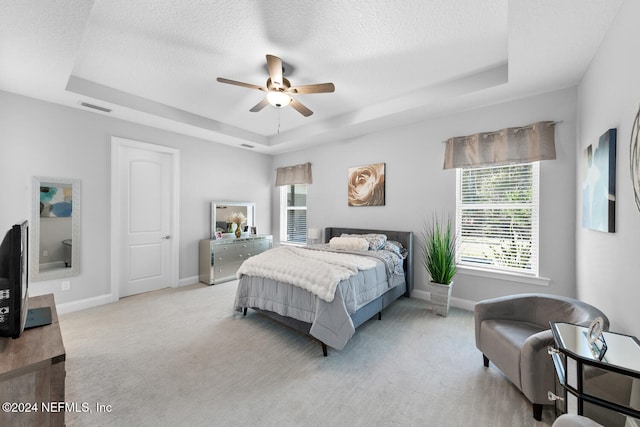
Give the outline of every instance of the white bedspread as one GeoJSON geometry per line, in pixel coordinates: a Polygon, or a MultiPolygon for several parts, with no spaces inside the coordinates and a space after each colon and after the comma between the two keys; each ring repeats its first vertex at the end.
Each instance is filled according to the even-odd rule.
{"type": "Polygon", "coordinates": [[[376,266],[375,260],[362,256],[306,249],[296,247],[282,246],[264,252],[248,259],[242,264],[237,273],[238,279],[244,275],[253,276],[260,276],[287,283],[303,288],[327,302],[333,301],[338,283],[354,275],[360,270],[369,270],[376,266]]]}

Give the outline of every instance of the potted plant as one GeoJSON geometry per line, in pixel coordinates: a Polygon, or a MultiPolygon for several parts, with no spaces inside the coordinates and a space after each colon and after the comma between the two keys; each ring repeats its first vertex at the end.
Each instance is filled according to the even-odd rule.
{"type": "Polygon", "coordinates": [[[453,279],[457,271],[456,260],[457,239],[454,231],[451,216],[445,216],[439,217],[434,213],[430,220],[425,223],[423,235],[423,263],[430,276],[430,281],[427,286],[431,296],[431,303],[433,311],[439,315],[444,316],[448,315],[453,279]]]}

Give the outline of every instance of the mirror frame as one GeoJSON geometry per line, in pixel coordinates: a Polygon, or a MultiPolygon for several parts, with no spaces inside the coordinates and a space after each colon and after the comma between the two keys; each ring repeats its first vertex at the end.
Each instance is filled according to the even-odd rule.
{"type": "Polygon", "coordinates": [[[38,176],[32,177],[32,209],[30,229],[30,281],[39,281],[69,277],[77,276],[80,272],[81,212],[81,181],[78,179],[71,179],[54,177],[38,176]],[[63,268],[42,272],[39,271],[40,259],[40,188],[42,183],[56,183],[72,186],[72,212],[71,216],[72,220],[71,235],[72,241],[71,268],[63,268]]]}
{"type": "Polygon", "coordinates": [[[212,201],[211,204],[211,212],[210,235],[210,239],[215,239],[216,227],[216,208],[218,205],[233,206],[243,206],[247,208],[247,226],[251,227],[255,227],[255,211],[256,207],[255,203],[249,202],[232,202],[212,201]]]}

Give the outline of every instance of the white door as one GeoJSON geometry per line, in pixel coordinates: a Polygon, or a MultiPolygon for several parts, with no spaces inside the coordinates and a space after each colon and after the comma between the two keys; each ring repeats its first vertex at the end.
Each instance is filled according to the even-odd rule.
{"type": "Polygon", "coordinates": [[[177,256],[173,213],[177,202],[174,164],[177,154],[174,150],[142,143],[114,138],[112,158],[118,164],[111,171],[116,174],[116,187],[112,197],[117,206],[111,210],[117,215],[114,233],[118,248],[111,253],[114,258],[114,273],[118,278],[114,295],[122,297],[177,285],[177,256]]]}

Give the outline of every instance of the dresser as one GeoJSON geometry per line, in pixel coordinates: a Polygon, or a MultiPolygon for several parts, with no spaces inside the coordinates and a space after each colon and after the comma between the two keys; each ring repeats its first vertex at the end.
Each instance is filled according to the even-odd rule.
{"type": "Polygon", "coordinates": [[[258,235],[237,238],[209,239],[201,240],[199,246],[199,280],[204,283],[212,285],[236,279],[236,273],[242,262],[250,257],[265,251],[272,247],[272,235],[258,235]]]}

